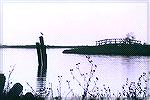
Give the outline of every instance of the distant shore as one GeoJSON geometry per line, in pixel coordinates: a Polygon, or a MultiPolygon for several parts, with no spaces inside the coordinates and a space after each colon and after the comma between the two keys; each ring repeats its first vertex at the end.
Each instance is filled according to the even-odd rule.
{"type": "MultiPolygon", "coordinates": [[[[34,49],[36,48],[36,45],[0,45],[0,48],[21,48],[34,49]]],[[[85,46],[54,46],[46,45],[46,48],[72,48],[83,47],[87,47],[85,46]]]]}

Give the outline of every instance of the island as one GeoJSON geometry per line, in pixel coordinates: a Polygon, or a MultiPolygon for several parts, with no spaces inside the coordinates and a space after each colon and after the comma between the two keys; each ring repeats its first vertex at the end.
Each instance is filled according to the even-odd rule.
{"type": "Polygon", "coordinates": [[[66,54],[76,54],[93,55],[115,55],[132,56],[150,56],[150,45],[144,43],[143,45],[141,42],[141,41],[136,40],[132,37],[133,38],[127,37],[125,38],[121,38],[107,39],[96,41],[96,45],[94,46],[89,46],[77,47],[69,49],[64,50],[63,53],[66,54]]]}

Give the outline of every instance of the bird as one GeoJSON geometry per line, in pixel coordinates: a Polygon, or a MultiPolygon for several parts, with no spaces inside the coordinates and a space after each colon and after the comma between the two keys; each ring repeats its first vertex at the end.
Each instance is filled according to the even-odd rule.
{"type": "Polygon", "coordinates": [[[41,33],[40,31],[41,35],[43,35],[42,31],[41,33]]]}

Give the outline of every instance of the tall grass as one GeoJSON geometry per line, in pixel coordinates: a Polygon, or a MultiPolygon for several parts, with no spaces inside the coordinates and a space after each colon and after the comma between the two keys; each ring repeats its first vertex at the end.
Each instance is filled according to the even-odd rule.
{"type": "Polygon", "coordinates": [[[15,64],[14,66],[10,66],[10,68],[7,80],[5,87],[4,92],[5,93],[7,94],[9,91],[12,83],[11,78],[11,76],[15,68],[15,64]]]}
{"type": "MultiPolygon", "coordinates": [[[[48,86],[41,88],[40,91],[37,92],[37,91],[33,89],[32,85],[30,85],[27,81],[27,85],[31,88],[32,92],[31,93],[35,96],[33,97],[46,98],[49,100],[63,100],[61,99],[70,100],[68,99],[77,100],[148,100],[148,80],[147,75],[144,71],[139,77],[137,82],[133,82],[128,79],[127,77],[126,82],[126,83],[122,85],[122,91],[119,91],[118,94],[112,93],[112,91],[109,86],[107,86],[103,83],[104,84],[102,88],[99,88],[99,84],[97,84],[100,78],[96,76],[97,66],[89,56],[86,56],[86,60],[87,60],[90,66],[89,72],[82,72],[80,67],[81,63],[79,63],[75,64],[75,67],[69,71],[72,78],[72,80],[66,80],[66,82],[65,82],[67,85],[66,89],[68,89],[68,92],[64,95],[62,95],[62,91],[63,92],[66,90],[62,90],[62,77],[64,76],[58,76],[58,81],[57,90],[56,90],[58,94],[57,96],[54,96],[53,91],[55,91],[52,86],[54,85],[51,83],[48,84],[48,86]],[[82,95],[75,93],[72,84],[73,80],[76,81],[77,85],[82,89],[82,95]],[[76,74],[77,74],[81,77],[83,81],[79,81],[81,80],[77,77],[76,78],[76,74]]],[[[9,72],[8,78],[6,84],[4,91],[7,94],[9,92],[11,83],[10,78],[15,67],[15,65],[10,67],[12,68],[9,72]]]]}

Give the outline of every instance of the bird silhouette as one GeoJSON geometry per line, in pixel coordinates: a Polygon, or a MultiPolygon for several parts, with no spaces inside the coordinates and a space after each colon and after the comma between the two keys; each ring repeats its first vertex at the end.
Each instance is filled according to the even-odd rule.
{"type": "Polygon", "coordinates": [[[42,31],[41,33],[40,31],[41,35],[43,35],[42,31]]]}

